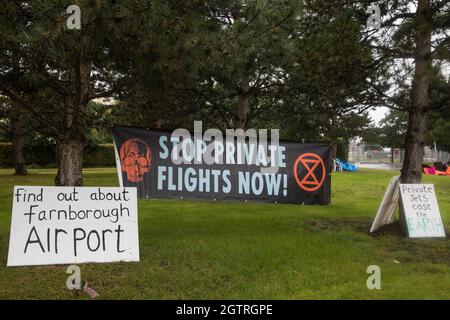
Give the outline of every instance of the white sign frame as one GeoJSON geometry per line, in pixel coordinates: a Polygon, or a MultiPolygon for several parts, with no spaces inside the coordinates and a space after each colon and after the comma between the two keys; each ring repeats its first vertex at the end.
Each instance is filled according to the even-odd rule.
{"type": "Polygon", "coordinates": [[[376,215],[375,219],[370,230],[370,233],[374,232],[384,225],[389,224],[393,222],[393,217],[394,211],[398,203],[400,197],[399,192],[400,176],[394,176],[391,180],[385,193],[376,215]]]}

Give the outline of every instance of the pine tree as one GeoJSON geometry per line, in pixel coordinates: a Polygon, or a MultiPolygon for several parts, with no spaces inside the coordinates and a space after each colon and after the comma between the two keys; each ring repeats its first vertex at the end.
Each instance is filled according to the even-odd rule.
{"type": "Polygon", "coordinates": [[[0,24],[2,53],[1,86],[2,93],[9,96],[17,106],[34,116],[42,124],[42,129],[49,130],[58,143],[58,173],[55,179],[56,185],[82,185],[82,161],[86,139],[88,107],[89,102],[98,98],[118,96],[121,91],[132,90],[133,85],[128,72],[131,67],[130,61],[135,61],[134,66],[140,63],[148,63],[143,55],[161,39],[160,34],[164,34],[165,21],[177,20],[177,16],[172,14],[175,2],[162,3],[158,1],[129,1],[118,4],[114,1],[76,1],[81,10],[81,29],[68,30],[66,9],[73,2],[60,0],[18,1],[6,0],[0,24]],[[36,101],[42,102],[39,106],[36,101]]]}
{"type": "Polygon", "coordinates": [[[448,35],[450,2],[425,0],[411,1],[404,1],[384,2],[381,11],[387,17],[383,20],[381,31],[367,36],[374,42],[373,48],[385,63],[391,65],[391,81],[394,80],[393,90],[402,91],[410,80],[412,84],[409,89],[409,105],[403,106],[399,103],[405,100],[397,95],[380,92],[385,98],[386,104],[395,109],[400,109],[408,112],[408,126],[405,141],[405,157],[401,172],[401,182],[406,183],[420,183],[422,174],[422,164],[426,142],[428,115],[435,107],[430,104],[430,86],[432,79],[432,71],[433,61],[449,59],[448,35]],[[413,59],[412,65],[408,62],[413,59]],[[401,64],[401,68],[397,67],[401,64]]]}

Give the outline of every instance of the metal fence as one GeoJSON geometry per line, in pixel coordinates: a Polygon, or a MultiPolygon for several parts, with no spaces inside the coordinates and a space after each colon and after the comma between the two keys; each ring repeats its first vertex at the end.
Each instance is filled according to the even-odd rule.
{"type": "MultiPolygon", "coordinates": [[[[351,142],[349,146],[349,154],[348,161],[356,163],[363,162],[403,164],[404,154],[405,154],[404,149],[394,148],[395,149],[387,148],[383,148],[378,145],[369,145],[362,142],[357,143],[351,142]]],[[[424,163],[431,163],[437,162],[448,163],[450,160],[450,153],[442,151],[435,150],[429,147],[425,147],[424,154],[424,163]]]]}
{"type": "Polygon", "coordinates": [[[430,163],[439,162],[446,163],[450,162],[450,152],[438,151],[430,149],[429,150],[425,149],[424,162],[430,163]]]}
{"type": "Polygon", "coordinates": [[[349,149],[349,156],[348,158],[350,162],[365,162],[388,163],[401,163],[403,159],[403,154],[402,150],[398,149],[383,148],[378,145],[369,145],[362,143],[356,144],[350,144],[349,149]]]}

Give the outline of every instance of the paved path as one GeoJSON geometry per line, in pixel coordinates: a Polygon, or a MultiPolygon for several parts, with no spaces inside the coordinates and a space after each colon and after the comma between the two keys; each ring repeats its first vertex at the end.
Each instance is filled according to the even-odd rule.
{"type": "Polygon", "coordinates": [[[381,170],[394,170],[396,171],[400,170],[401,166],[397,164],[378,163],[357,163],[357,166],[360,168],[376,169],[381,170]]]}

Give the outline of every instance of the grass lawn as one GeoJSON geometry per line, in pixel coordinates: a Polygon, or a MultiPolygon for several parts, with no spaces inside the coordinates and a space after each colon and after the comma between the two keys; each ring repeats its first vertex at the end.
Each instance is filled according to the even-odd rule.
{"type": "MultiPolygon", "coordinates": [[[[371,236],[367,233],[390,178],[397,173],[386,171],[362,170],[357,173],[339,173],[333,175],[332,204],[327,206],[308,206],[250,203],[237,203],[169,200],[139,200],[140,263],[85,264],[81,266],[82,278],[90,282],[103,299],[382,299],[396,299],[425,298],[450,299],[450,239],[409,240],[388,232],[383,235],[371,236]],[[381,267],[382,290],[367,290],[367,267],[374,264],[381,267]]],[[[55,170],[32,170],[28,177],[14,177],[11,170],[0,170],[0,299],[88,299],[83,292],[69,291],[66,287],[66,266],[22,267],[6,267],[10,225],[13,185],[52,185],[55,170]]],[[[450,230],[450,177],[425,177],[424,182],[434,184],[446,228],[450,230]]],[[[118,186],[115,168],[85,170],[85,186],[118,186]]]]}

